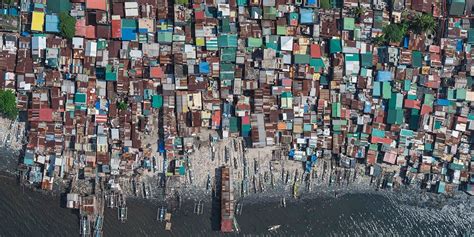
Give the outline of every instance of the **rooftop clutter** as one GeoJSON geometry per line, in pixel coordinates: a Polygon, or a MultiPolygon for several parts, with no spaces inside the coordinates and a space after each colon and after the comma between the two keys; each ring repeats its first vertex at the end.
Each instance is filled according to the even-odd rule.
{"type": "MultiPolygon", "coordinates": [[[[248,147],[282,146],[289,151],[288,159],[312,164],[314,157],[336,160],[340,165],[351,167],[357,162],[372,167],[401,166],[400,179],[405,184],[421,184],[432,191],[443,193],[459,189],[472,193],[474,187],[472,137],[474,127],[472,46],[474,42],[474,25],[469,19],[473,14],[473,2],[463,0],[447,1],[429,0],[393,1],[392,11],[384,1],[354,0],[289,0],[188,1],[146,0],[129,1],[113,0],[60,1],[42,0],[21,7],[21,35],[3,33],[0,44],[0,88],[16,91],[19,109],[27,114],[30,127],[27,148],[23,162],[29,169],[33,182],[39,182],[44,189],[51,189],[55,177],[64,176],[78,161],[85,177],[93,177],[97,173],[131,175],[138,160],[151,160],[152,153],[142,141],[142,135],[157,127],[158,152],[165,153],[170,164],[194,149],[193,138],[202,131],[208,129],[219,131],[221,138],[244,137],[248,147]],[[419,32],[414,28],[404,28],[403,23],[421,13],[433,13],[435,25],[433,32],[419,32]],[[75,37],[69,40],[60,37],[58,13],[63,11],[76,18],[75,37]],[[399,37],[383,30],[391,24],[402,33],[399,37]],[[156,124],[153,115],[161,118],[156,124]]],[[[168,170],[170,175],[181,175],[181,171],[168,170]]]]}

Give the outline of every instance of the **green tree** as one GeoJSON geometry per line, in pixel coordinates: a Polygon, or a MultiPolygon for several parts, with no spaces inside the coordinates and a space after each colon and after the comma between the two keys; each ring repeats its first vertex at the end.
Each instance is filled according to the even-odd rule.
{"type": "Polygon", "coordinates": [[[420,14],[422,15],[417,15],[411,22],[410,27],[414,32],[418,34],[423,33],[430,33],[434,32],[437,26],[437,23],[435,19],[432,15],[424,14],[420,14]]]}
{"type": "Polygon", "coordinates": [[[4,116],[10,119],[15,119],[18,115],[18,110],[16,104],[16,96],[14,92],[10,90],[0,90],[0,113],[4,116]]]}
{"type": "Polygon", "coordinates": [[[329,9],[331,8],[330,1],[331,0],[321,0],[320,5],[321,8],[324,9],[329,9]]]}
{"type": "Polygon", "coordinates": [[[402,24],[388,24],[390,25],[386,25],[383,29],[383,36],[385,41],[389,43],[400,43],[405,35],[406,33],[406,26],[402,24]]]}
{"type": "Polygon", "coordinates": [[[358,6],[354,8],[353,7],[352,12],[356,18],[360,18],[365,12],[365,8],[361,6],[358,6]]]}
{"type": "Polygon", "coordinates": [[[74,37],[75,33],[76,18],[75,18],[71,16],[67,13],[65,12],[63,12],[59,14],[60,21],[60,25],[61,35],[66,38],[71,39],[74,37]]]}
{"type": "Polygon", "coordinates": [[[117,108],[120,110],[126,110],[128,106],[126,102],[122,101],[121,102],[117,102],[117,108]]]}
{"type": "Polygon", "coordinates": [[[376,46],[382,46],[385,42],[385,40],[383,36],[376,36],[378,37],[374,37],[372,41],[376,46]]]}

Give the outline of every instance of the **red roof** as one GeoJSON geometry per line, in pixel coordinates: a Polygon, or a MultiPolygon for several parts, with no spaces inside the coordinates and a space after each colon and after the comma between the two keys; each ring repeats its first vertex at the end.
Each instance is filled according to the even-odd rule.
{"type": "Polygon", "coordinates": [[[421,105],[420,101],[418,100],[411,100],[405,99],[404,104],[405,102],[405,107],[408,108],[416,109],[420,109],[421,105]]]}
{"type": "Polygon", "coordinates": [[[151,67],[150,70],[150,76],[153,78],[162,78],[163,76],[163,71],[161,67],[151,67]]]}
{"type": "Polygon", "coordinates": [[[428,105],[423,105],[421,111],[421,115],[427,114],[431,112],[432,110],[432,108],[428,105]]]}
{"type": "Polygon", "coordinates": [[[42,108],[44,109],[40,109],[39,114],[39,121],[48,122],[54,121],[53,120],[53,110],[49,108],[42,108]]]}
{"type": "Polygon", "coordinates": [[[233,232],[232,224],[232,220],[228,219],[225,219],[221,221],[221,231],[224,232],[233,232]]]}
{"type": "Polygon", "coordinates": [[[106,2],[106,0],[86,0],[86,8],[89,9],[95,9],[100,10],[107,11],[106,2]]]}
{"type": "Polygon", "coordinates": [[[89,26],[86,26],[86,38],[91,39],[96,39],[96,33],[95,26],[91,25],[87,25],[89,26]]]}
{"type": "Polygon", "coordinates": [[[85,37],[86,35],[86,31],[85,20],[84,18],[82,19],[78,19],[76,22],[76,30],[75,34],[76,36],[80,36],[85,37]]]}
{"type": "Polygon", "coordinates": [[[311,52],[311,57],[316,58],[321,58],[321,49],[319,45],[315,44],[311,44],[310,50],[311,52]]]}
{"type": "Polygon", "coordinates": [[[373,136],[372,135],[371,142],[372,143],[378,143],[391,144],[392,140],[393,139],[387,138],[381,138],[373,136]]]}
{"type": "Polygon", "coordinates": [[[112,20],[112,24],[111,22],[112,28],[112,38],[120,38],[121,36],[121,20],[119,19],[115,20],[112,20]]]}
{"type": "Polygon", "coordinates": [[[243,116],[242,119],[242,124],[250,124],[250,118],[247,114],[246,116],[243,116]]]}
{"type": "Polygon", "coordinates": [[[195,19],[198,20],[203,20],[204,18],[204,11],[196,11],[195,14],[195,19]]]}

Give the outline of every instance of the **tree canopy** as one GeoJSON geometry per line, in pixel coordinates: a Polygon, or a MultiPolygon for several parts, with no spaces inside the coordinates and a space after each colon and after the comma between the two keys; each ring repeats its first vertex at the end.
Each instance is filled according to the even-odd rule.
{"type": "Polygon", "coordinates": [[[117,104],[117,108],[120,110],[124,110],[128,108],[126,107],[128,107],[126,102],[120,101],[122,102],[118,102],[117,104]]]}
{"type": "Polygon", "coordinates": [[[16,96],[13,91],[9,90],[0,90],[0,113],[4,116],[10,119],[15,119],[18,115],[18,110],[16,106],[16,96]]]}
{"type": "Polygon", "coordinates": [[[424,14],[420,14],[422,15],[417,15],[410,24],[410,28],[416,33],[420,34],[421,33],[431,33],[436,30],[437,23],[435,19],[432,15],[424,14]]]}
{"type": "Polygon", "coordinates": [[[63,12],[59,14],[60,21],[60,25],[61,35],[66,38],[71,39],[74,37],[75,33],[75,31],[76,19],[65,12],[63,12]]]}
{"type": "Polygon", "coordinates": [[[386,25],[383,29],[383,36],[385,41],[387,42],[400,43],[405,35],[407,30],[405,25],[401,24],[388,24],[390,25],[386,25]]]}

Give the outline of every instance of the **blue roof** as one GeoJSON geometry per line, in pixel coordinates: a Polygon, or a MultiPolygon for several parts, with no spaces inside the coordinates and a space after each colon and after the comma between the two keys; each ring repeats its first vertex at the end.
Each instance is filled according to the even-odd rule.
{"type": "Polygon", "coordinates": [[[456,51],[459,52],[463,50],[463,40],[458,39],[456,47],[456,51]]]}
{"type": "Polygon", "coordinates": [[[300,10],[300,23],[303,24],[310,24],[314,22],[314,13],[312,9],[307,9],[303,8],[301,9],[300,10]]]}
{"type": "Polygon", "coordinates": [[[437,99],[436,104],[442,106],[449,106],[450,103],[449,100],[445,99],[437,99]]]}
{"type": "Polygon", "coordinates": [[[39,47],[39,37],[37,36],[33,36],[31,41],[32,43],[32,49],[38,49],[39,47]]]}
{"type": "Polygon", "coordinates": [[[371,103],[367,101],[365,103],[364,109],[364,113],[370,113],[371,111],[371,103]]]}
{"type": "Polygon", "coordinates": [[[56,15],[46,15],[45,20],[45,31],[48,32],[60,32],[59,27],[59,17],[56,15]]]}
{"type": "Polygon", "coordinates": [[[122,28],[122,40],[125,41],[129,41],[136,40],[136,29],[126,28],[122,28]]]}
{"type": "Polygon", "coordinates": [[[407,49],[409,45],[409,37],[405,37],[404,40],[404,48],[406,48],[407,49]]]}
{"type": "Polygon", "coordinates": [[[199,67],[199,72],[203,74],[208,74],[210,71],[209,63],[207,62],[200,62],[199,67]]]}
{"type": "Polygon", "coordinates": [[[389,71],[378,71],[377,76],[377,81],[381,81],[382,82],[386,81],[390,81],[392,80],[391,76],[391,72],[389,71]]]}

